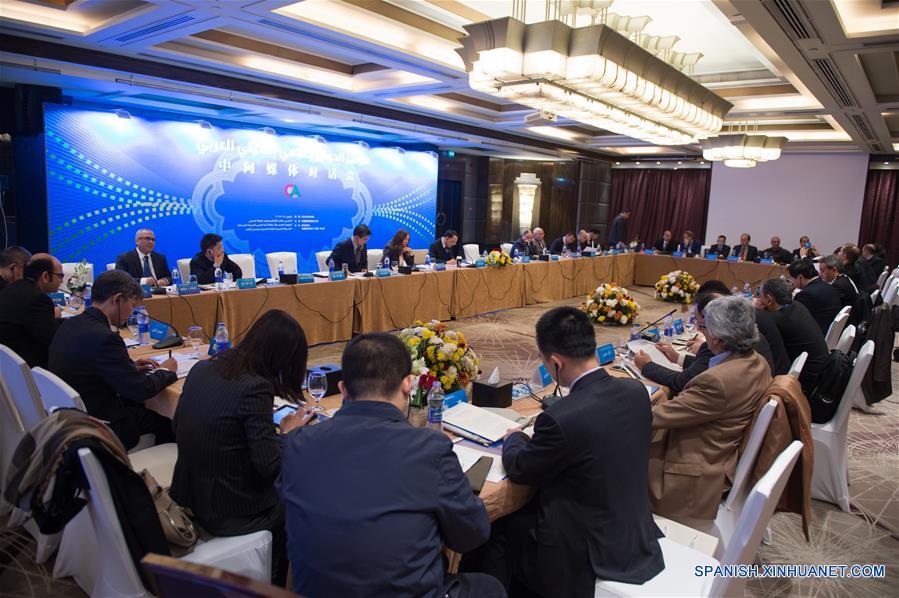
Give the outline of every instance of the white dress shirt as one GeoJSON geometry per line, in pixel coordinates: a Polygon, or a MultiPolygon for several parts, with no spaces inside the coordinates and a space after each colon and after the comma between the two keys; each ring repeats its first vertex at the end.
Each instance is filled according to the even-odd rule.
{"type": "MultiPolygon", "coordinates": [[[[135,249],[139,257],[139,261],[142,272],[143,270],[144,258],[146,255],[149,259],[148,260],[149,268],[152,274],[152,278],[158,281],[159,277],[156,275],[152,260],[149,254],[144,254],[139,251],[141,250],[135,249]]],[[[149,278],[145,277],[142,277],[139,284],[143,285],[148,284],[149,278]]]]}

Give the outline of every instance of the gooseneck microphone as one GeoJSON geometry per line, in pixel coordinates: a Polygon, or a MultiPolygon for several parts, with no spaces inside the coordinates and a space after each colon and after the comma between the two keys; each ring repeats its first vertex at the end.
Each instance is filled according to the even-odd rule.
{"type": "Polygon", "coordinates": [[[636,333],[639,334],[643,332],[652,326],[656,324],[665,318],[669,316],[674,314],[678,309],[672,309],[671,311],[658,318],[658,319],[645,326],[640,330],[636,333]]]}

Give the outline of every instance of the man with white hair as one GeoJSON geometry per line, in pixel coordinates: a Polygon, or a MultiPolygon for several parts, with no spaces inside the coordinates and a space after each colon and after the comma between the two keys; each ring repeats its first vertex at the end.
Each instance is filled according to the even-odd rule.
{"type": "Polygon", "coordinates": [[[653,405],[653,435],[649,471],[649,488],[654,513],[677,520],[714,519],[723,494],[728,490],[735,473],[741,442],[747,427],[751,424],[757,406],[772,381],[769,363],[752,348],[759,341],[753,304],[743,297],[729,296],[713,300],[704,309],[701,327],[713,356],[706,371],[693,378],[675,398],[653,405]]]}
{"type": "Polygon", "coordinates": [[[165,256],[154,251],[156,239],[154,232],[150,229],[144,228],[138,230],[135,234],[135,250],[126,252],[120,255],[116,259],[115,269],[125,271],[141,285],[158,286],[166,286],[170,284],[170,270],[165,256]]]}
{"type": "Polygon", "coordinates": [[[545,240],[545,233],[543,229],[539,227],[535,227],[532,232],[533,232],[533,238],[531,243],[534,249],[534,253],[538,255],[542,254],[546,251],[547,247],[545,240]]]}

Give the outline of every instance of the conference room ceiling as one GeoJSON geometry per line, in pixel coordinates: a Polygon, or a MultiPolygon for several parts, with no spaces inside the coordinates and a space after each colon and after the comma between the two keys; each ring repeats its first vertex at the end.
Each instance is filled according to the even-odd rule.
{"type": "MultiPolygon", "coordinates": [[[[674,160],[701,154],[698,145],[661,147],[561,118],[547,120],[528,107],[470,90],[463,62],[455,50],[467,24],[513,14],[510,0],[0,0],[0,66],[3,82],[57,86],[76,99],[278,126],[384,143],[429,143],[444,149],[538,159],[581,157],[624,160],[647,156],[674,160]]],[[[874,0],[615,0],[608,11],[624,17],[651,16],[645,34],[678,37],[677,51],[703,53],[693,72],[693,78],[733,104],[722,129],[743,128],[789,138],[785,151],[894,153],[899,145],[899,4],[874,0]]],[[[526,0],[526,22],[545,20],[545,0],[526,0]]]]}

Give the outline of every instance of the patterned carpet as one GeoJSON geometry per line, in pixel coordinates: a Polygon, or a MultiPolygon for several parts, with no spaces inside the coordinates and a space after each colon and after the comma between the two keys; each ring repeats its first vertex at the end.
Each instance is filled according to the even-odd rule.
{"type": "MultiPolygon", "coordinates": [[[[850,491],[853,513],[843,513],[835,506],[815,500],[811,542],[805,542],[798,515],[776,514],[772,522],[773,543],[761,547],[759,558],[762,564],[886,564],[886,579],[752,579],[747,585],[747,597],[813,596],[822,598],[852,596],[856,598],[899,595],[899,392],[875,406],[873,413],[852,412],[849,427],[849,448],[850,491]]],[[[486,376],[498,366],[503,379],[529,379],[539,361],[533,338],[534,323],[545,310],[555,305],[578,304],[576,299],[473,317],[453,323],[453,327],[464,332],[480,356],[482,369],[486,376]]],[[[84,595],[70,579],[52,579],[52,561],[42,566],[34,563],[34,542],[27,533],[20,529],[0,531],[0,596],[31,597],[84,595]]],[[[641,321],[651,321],[667,312],[671,306],[654,300],[648,288],[631,289],[641,306],[641,321]]],[[[310,350],[310,363],[338,363],[343,343],[316,346],[310,350]]],[[[597,339],[599,343],[614,342],[628,331],[619,328],[597,327],[597,339]]],[[[899,364],[893,363],[894,388],[899,390],[899,364]]]]}

